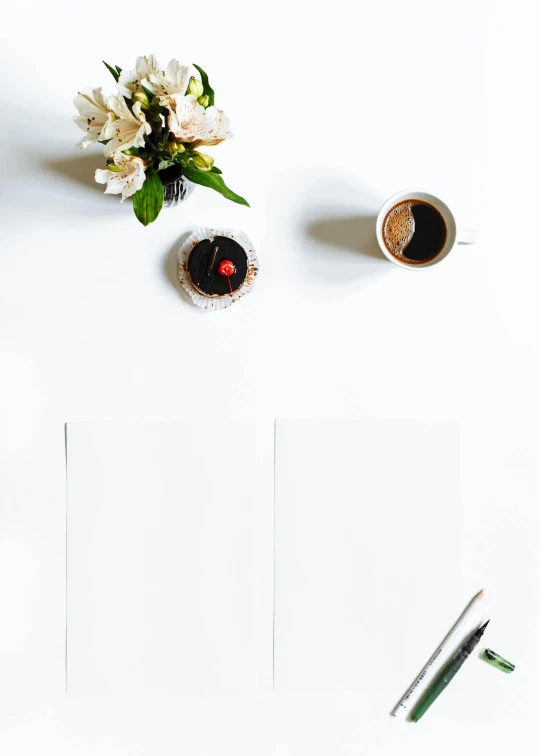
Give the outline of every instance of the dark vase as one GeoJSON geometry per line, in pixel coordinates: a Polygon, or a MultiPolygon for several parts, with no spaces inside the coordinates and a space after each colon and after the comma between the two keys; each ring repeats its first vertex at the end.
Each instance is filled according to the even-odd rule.
{"type": "Polygon", "coordinates": [[[157,173],[164,187],[164,207],[173,207],[185,200],[191,195],[195,185],[183,176],[181,166],[173,165],[157,173]]]}

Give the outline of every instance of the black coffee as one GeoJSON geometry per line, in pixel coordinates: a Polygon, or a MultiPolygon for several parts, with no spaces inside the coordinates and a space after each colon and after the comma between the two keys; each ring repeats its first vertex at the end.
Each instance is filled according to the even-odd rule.
{"type": "Polygon", "coordinates": [[[393,207],[387,214],[383,223],[382,231],[385,244],[389,252],[400,261],[411,264],[421,264],[434,259],[441,252],[445,245],[447,237],[447,229],[445,221],[441,213],[430,203],[420,200],[404,200],[393,207]]]}

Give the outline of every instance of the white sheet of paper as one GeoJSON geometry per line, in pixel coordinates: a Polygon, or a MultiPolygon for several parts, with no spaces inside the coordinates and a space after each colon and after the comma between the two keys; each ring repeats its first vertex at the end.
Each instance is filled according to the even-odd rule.
{"type": "Polygon", "coordinates": [[[279,689],[390,689],[389,710],[423,666],[460,613],[460,494],[459,426],[455,424],[423,424],[419,422],[372,420],[279,420],[276,429],[275,520],[275,687],[279,689]]]}
{"type": "Polygon", "coordinates": [[[96,695],[105,694],[172,694],[190,692],[252,692],[256,687],[256,496],[255,484],[256,427],[253,423],[69,423],[67,439],[68,479],[67,530],[67,688],[69,693],[96,695]]]}

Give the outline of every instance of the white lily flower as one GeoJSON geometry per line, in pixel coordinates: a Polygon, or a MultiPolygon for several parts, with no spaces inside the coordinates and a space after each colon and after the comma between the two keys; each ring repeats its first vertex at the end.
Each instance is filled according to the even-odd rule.
{"type": "Polygon", "coordinates": [[[171,95],[185,95],[191,77],[192,67],[182,65],[174,59],[169,62],[164,72],[157,73],[152,71],[147,75],[145,85],[152,93],[160,98],[160,104],[163,106],[169,106],[171,95]]]}
{"type": "Polygon", "coordinates": [[[91,95],[79,92],[74,99],[74,104],[79,112],[80,116],[74,116],[75,123],[86,133],[79,144],[80,149],[84,149],[101,139],[105,139],[104,134],[112,118],[107,98],[103,95],[102,88],[92,89],[91,95]]]}
{"type": "Polygon", "coordinates": [[[151,126],[147,121],[139,102],[135,102],[131,112],[122,96],[113,95],[110,99],[110,107],[116,119],[109,123],[103,136],[110,140],[105,146],[104,154],[108,157],[118,150],[123,151],[133,147],[144,147],[144,136],[152,131],[151,126]]]}
{"type": "Polygon", "coordinates": [[[150,74],[162,75],[163,71],[155,55],[153,54],[149,56],[141,56],[137,58],[136,65],[131,71],[125,70],[121,72],[117,84],[119,92],[130,100],[134,92],[139,91],[143,91],[143,84],[150,74]]]}
{"type": "Polygon", "coordinates": [[[228,117],[220,110],[216,106],[212,106],[205,109],[205,117],[206,129],[204,138],[199,143],[207,146],[216,145],[227,139],[232,138],[233,134],[230,128],[230,123],[228,117]]]}
{"type": "Polygon", "coordinates": [[[172,95],[168,120],[169,130],[182,142],[193,142],[201,138],[205,133],[205,110],[198,102],[194,95],[188,95],[184,96],[176,95],[172,95]]]}
{"type": "Polygon", "coordinates": [[[233,137],[229,127],[229,121],[223,112],[214,107],[206,108],[202,107],[193,95],[187,95],[183,97],[174,94],[171,98],[170,114],[168,118],[168,124],[171,131],[181,142],[188,142],[200,145],[215,145],[224,140],[233,137]]]}
{"type": "Polygon", "coordinates": [[[116,152],[113,157],[114,163],[118,170],[102,169],[96,170],[95,175],[96,182],[108,185],[104,193],[115,194],[122,194],[122,201],[127,197],[131,196],[141,188],[145,180],[145,176],[144,163],[142,159],[136,156],[127,155],[122,152],[116,152]]]}

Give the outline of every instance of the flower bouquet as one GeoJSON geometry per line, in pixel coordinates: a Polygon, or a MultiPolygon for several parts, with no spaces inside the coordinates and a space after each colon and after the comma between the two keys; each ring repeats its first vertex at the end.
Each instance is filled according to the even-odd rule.
{"type": "Polygon", "coordinates": [[[185,66],[172,59],[164,71],[153,55],[138,58],[134,70],[127,71],[105,64],[117,83],[118,93],[107,97],[99,87],[88,93],[80,93],[73,101],[80,115],[73,118],[85,134],[79,145],[82,150],[97,142],[103,144],[108,167],[96,170],[95,181],[107,185],[105,193],[122,195],[122,200],[133,195],[134,214],[145,227],[158,217],[164,202],[164,185],[170,181],[171,173],[175,180],[185,180],[214,189],[228,199],[244,205],[249,203],[227,187],[212,157],[199,151],[200,145],[212,146],[232,137],[228,118],[214,104],[214,92],[204,71],[197,65],[185,66]]]}

